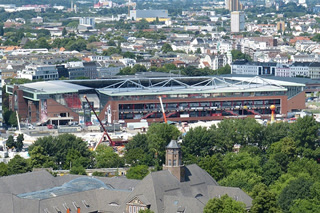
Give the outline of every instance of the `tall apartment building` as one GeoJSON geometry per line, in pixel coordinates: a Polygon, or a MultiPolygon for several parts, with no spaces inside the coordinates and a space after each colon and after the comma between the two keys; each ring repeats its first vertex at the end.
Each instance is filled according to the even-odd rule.
{"type": "Polygon", "coordinates": [[[94,30],[95,26],[95,18],[89,17],[81,17],[79,20],[79,25],[92,27],[94,30]]]}
{"type": "Polygon", "coordinates": [[[225,0],[225,9],[230,10],[230,0],[225,0]]]}
{"type": "Polygon", "coordinates": [[[283,33],[285,30],[285,22],[284,21],[281,21],[277,22],[277,31],[281,31],[283,33]]]}
{"type": "Polygon", "coordinates": [[[244,12],[242,11],[233,11],[235,12],[231,12],[231,32],[235,33],[243,31],[245,27],[245,21],[244,12]]]}
{"type": "Polygon", "coordinates": [[[228,5],[229,7],[229,11],[233,12],[234,11],[238,11],[242,10],[242,6],[239,0],[227,0],[229,1],[228,5]]]}

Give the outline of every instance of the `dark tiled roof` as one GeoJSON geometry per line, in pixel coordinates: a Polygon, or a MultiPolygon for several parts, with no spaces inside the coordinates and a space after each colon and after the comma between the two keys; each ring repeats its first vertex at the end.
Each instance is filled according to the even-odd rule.
{"type": "Polygon", "coordinates": [[[178,144],[176,140],[171,140],[170,142],[166,147],[166,148],[171,149],[177,149],[181,148],[179,144],[178,144]]]}

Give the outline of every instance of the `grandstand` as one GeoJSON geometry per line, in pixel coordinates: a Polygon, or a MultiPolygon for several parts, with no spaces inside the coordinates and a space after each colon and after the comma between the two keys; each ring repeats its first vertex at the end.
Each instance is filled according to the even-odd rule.
{"type": "Polygon", "coordinates": [[[163,121],[158,95],[162,97],[166,116],[172,121],[186,121],[213,120],[236,117],[270,117],[270,105],[276,105],[276,113],[284,115],[294,110],[300,110],[305,108],[305,99],[304,84],[277,80],[270,80],[259,77],[212,77],[202,76],[200,77],[169,77],[147,78],[125,78],[86,80],[62,81],[35,82],[22,85],[7,86],[7,91],[10,95],[10,107],[19,111],[20,118],[27,119],[31,122],[38,122],[42,120],[51,120],[55,117],[67,117],[77,121],[81,120],[82,108],[85,101],[82,96],[86,94],[89,100],[100,113],[99,117],[110,123],[117,119],[126,122],[136,122],[144,119],[150,122],[158,122],[163,121]],[[43,115],[43,106],[47,106],[47,114],[43,115]]]}

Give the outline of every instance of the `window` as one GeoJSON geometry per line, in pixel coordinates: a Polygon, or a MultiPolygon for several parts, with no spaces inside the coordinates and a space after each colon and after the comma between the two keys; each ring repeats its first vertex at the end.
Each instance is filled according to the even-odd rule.
{"type": "Polygon", "coordinates": [[[168,165],[171,166],[172,162],[171,163],[171,159],[168,160],[168,165]]]}

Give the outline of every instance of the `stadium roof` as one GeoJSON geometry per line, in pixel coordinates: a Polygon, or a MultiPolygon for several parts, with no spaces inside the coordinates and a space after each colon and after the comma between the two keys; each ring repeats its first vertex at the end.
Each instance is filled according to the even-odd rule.
{"type": "Polygon", "coordinates": [[[24,84],[23,85],[21,88],[25,90],[29,90],[32,92],[40,94],[48,94],[67,93],[74,93],[79,91],[80,90],[87,90],[92,88],[88,87],[87,87],[62,81],[58,80],[60,81],[46,81],[36,82],[24,84]]]}
{"type": "Polygon", "coordinates": [[[257,77],[248,78],[234,77],[225,78],[209,77],[199,77],[199,81],[193,81],[198,77],[193,77],[192,81],[188,81],[188,78],[177,78],[168,78],[155,81],[157,83],[153,84],[151,83],[156,79],[149,79],[149,86],[141,82],[145,79],[124,79],[101,89],[98,89],[99,92],[110,96],[121,96],[140,95],[185,94],[208,93],[226,93],[249,92],[287,91],[287,86],[295,86],[302,87],[306,85],[296,83],[281,81],[272,81],[257,77]]]}
{"type": "MultiPolygon", "coordinates": [[[[102,79],[98,79],[67,81],[48,81],[28,83],[19,86],[24,92],[24,97],[33,100],[38,100],[52,94],[77,93],[81,93],[92,92],[94,89],[100,93],[110,96],[122,96],[145,95],[165,95],[211,93],[234,93],[245,92],[249,93],[254,92],[283,92],[287,91],[288,87],[303,87],[306,85],[301,82],[286,81],[275,79],[270,79],[262,78],[257,76],[253,77],[226,76],[222,77],[207,76],[191,77],[168,77],[144,78],[135,77],[129,78],[127,76],[124,78],[102,79]]],[[[8,85],[8,92],[12,94],[12,89],[13,85],[8,85]]]]}

